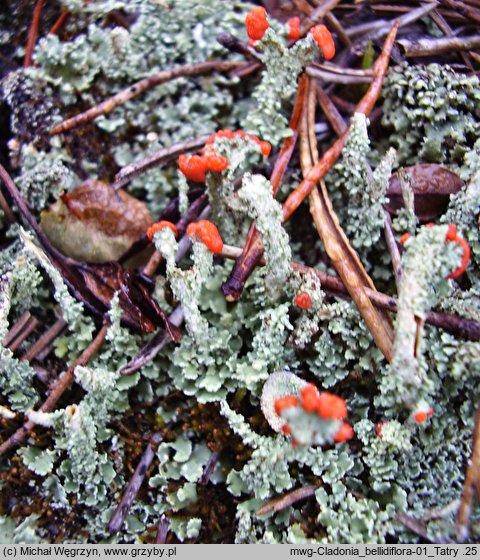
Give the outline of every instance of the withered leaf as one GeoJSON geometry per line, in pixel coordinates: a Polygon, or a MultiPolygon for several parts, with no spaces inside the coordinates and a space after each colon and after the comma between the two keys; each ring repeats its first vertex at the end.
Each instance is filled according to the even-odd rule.
{"type": "Polygon", "coordinates": [[[95,180],[88,180],[64,195],[41,215],[41,227],[52,244],[65,255],[80,261],[98,263],[118,260],[133,243],[141,237],[153,220],[145,204],[120,189],[116,191],[106,182],[95,180]]]}
{"type": "MultiPolygon", "coordinates": [[[[459,176],[446,168],[436,164],[418,164],[410,167],[405,167],[401,171],[408,174],[411,179],[411,185],[414,192],[414,205],[415,213],[419,220],[425,222],[433,220],[445,212],[451,195],[457,193],[465,184],[459,176]]],[[[389,201],[385,207],[391,214],[396,215],[404,205],[398,172],[391,175],[391,177],[387,191],[389,201]]]]}

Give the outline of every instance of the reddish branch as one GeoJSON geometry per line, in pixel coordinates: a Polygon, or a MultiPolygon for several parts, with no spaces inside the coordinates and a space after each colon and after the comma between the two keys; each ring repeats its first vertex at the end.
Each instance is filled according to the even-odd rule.
{"type": "Polygon", "coordinates": [[[34,10],[31,25],[29,30],[25,54],[23,66],[26,67],[31,66],[32,62],[32,57],[39,30],[40,18],[44,0],[38,0],[34,10]]]}
{"type": "MultiPolygon", "coordinates": [[[[74,371],[77,366],[85,366],[102,345],[108,330],[108,324],[104,324],[90,344],[67,370],[64,375],[56,380],[48,397],[38,410],[42,412],[51,412],[55,407],[58,401],[74,380],[74,371]]],[[[19,445],[28,437],[31,431],[35,426],[34,422],[28,421],[0,446],[0,456],[4,454],[10,449],[19,445]]]]}
{"type": "Polygon", "coordinates": [[[197,64],[189,64],[175,67],[171,69],[162,71],[152,76],[142,79],[96,106],[65,121],[57,125],[50,130],[51,135],[60,134],[78,126],[83,125],[102,115],[111,113],[114,109],[151,88],[171,80],[181,77],[191,77],[203,75],[213,71],[226,72],[244,67],[247,63],[235,61],[228,61],[215,60],[197,64]]]}
{"type": "MultiPolygon", "coordinates": [[[[320,160],[313,167],[306,177],[300,184],[288,197],[283,206],[283,220],[287,221],[304,200],[312,191],[316,185],[332,167],[340,156],[348,136],[349,130],[346,130],[337,140],[330,149],[326,151],[320,160]]],[[[222,288],[227,300],[232,301],[238,301],[246,281],[258,263],[263,253],[263,248],[259,235],[255,242],[247,240],[246,249],[242,255],[240,262],[236,263],[230,276],[222,288]]],[[[390,31],[384,44],[382,52],[375,63],[373,69],[374,77],[365,95],[356,106],[355,111],[367,115],[371,112],[380,94],[384,78],[387,71],[391,53],[399,24],[397,19],[390,31]]]]}

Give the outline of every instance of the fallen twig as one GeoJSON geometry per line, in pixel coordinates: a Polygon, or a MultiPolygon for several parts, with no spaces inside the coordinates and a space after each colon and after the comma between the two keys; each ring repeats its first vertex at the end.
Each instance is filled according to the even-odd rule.
{"type": "Polygon", "coordinates": [[[435,38],[429,37],[412,40],[405,38],[400,39],[396,42],[400,47],[403,54],[407,57],[422,57],[442,54],[460,51],[469,51],[480,47],[480,35],[476,35],[469,37],[449,37],[435,38]]]}
{"type": "Polygon", "coordinates": [[[461,500],[457,515],[456,528],[456,537],[458,542],[465,542],[469,537],[470,529],[469,531],[470,518],[472,513],[474,496],[476,491],[478,492],[480,485],[480,407],[476,414],[471,457],[467,468],[463,491],[461,500]]]}
{"type": "Polygon", "coordinates": [[[288,507],[301,500],[305,499],[314,495],[316,490],[320,487],[317,485],[309,485],[293,490],[278,498],[273,499],[269,501],[256,511],[257,516],[266,514],[271,511],[278,512],[288,507]]]}
{"type": "Polygon", "coordinates": [[[41,12],[43,6],[44,0],[37,0],[37,2],[33,12],[32,22],[29,30],[23,65],[25,67],[31,66],[32,62],[32,58],[33,52],[37,38],[39,29],[41,12]]]}
{"type": "Polygon", "coordinates": [[[137,82],[113,96],[86,111],[66,120],[50,129],[50,135],[60,134],[78,126],[83,125],[102,115],[111,113],[114,109],[151,88],[171,80],[181,77],[188,77],[199,76],[213,71],[226,72],[245,67],[246,62],[214,60],[197,64],[188,64],[175,67],[171,69],[162,71],[152,76],[143,79],[137,82]]]}
{"type": "Polygon", "coordinates": [[[139,161],[128,165],[121,169],[115,176],[115,181],[112,186],[115,190],[122,188],[135,178],[155,167],[166,164],[177,158],[179,154],[196,150],[204,145],[209,136],[203,136],[192,140],[186,141],[174,144],[166,148],[161,149],[139,161]]]}
{"type": "MultiPolygon", "coordinates": [[[[109,325],[105,323],[92,341],[88,346],[60,378],[56,380],[49,395],[39,409],[40,412],[51,412],[55,407],[59,399],[74,380],[74,371],[77,366],[85,366],[102,345],[105,339],[109,325]]],[[[0,456],[4,454],[10,449],[19,445],[26,439],[36,424],[29,420],[11,436],[0,446],[0,456]]]]}
{"type": "Polygon", "coordinates": [[[113,534],[119,531],[130,508],[144,480],[146,473],[154,458],[156,449],[161,440],[160,434],[155,433],[151,438],[143,455],[123,494],[121,499],[110,520],[107,526],[107,530],[113,534]]]}

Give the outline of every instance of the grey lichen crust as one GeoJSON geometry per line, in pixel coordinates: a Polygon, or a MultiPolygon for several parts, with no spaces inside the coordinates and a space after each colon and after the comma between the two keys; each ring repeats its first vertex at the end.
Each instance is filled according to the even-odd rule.
{"type": "MultiPolygon", "coordinates": [[[[308,226],[298,221],[283,226],[281,208],[266,177],[269,164],[254,140],[217,138],[213,147],[230,162],[227,171],[207,174],[206,187],[212,214],[226,243],[242,246],[251,221],[255,220],[263,241],[266,266],[255,268],[238,303],[227,302],[221,290],[232,266],[194,240],[190,261],[176,262],[178,245],[170,228],[154,234],[154,243],[166,262],[156,278],[155,296],[166,311],[179,304],[186,319],[181,342],[171,343],[133,375],[121,376],[121,370],[153,336],[124,328],[118,294],[110,303],[106,341],[87,366],[75,368],[73,388],[52,413],[37,410],[46,392],[42,371],[20,358],[33,336],[14,351],[3,347],[0,356],[1,427],[23,414],[48,430],[48,436],[27,438],[11,464],[4,460],[0,485],[6,496],[18,490],[15,472],[31,470],[27,491],[15,495],[0,518],[0,542],[49,542],[53,524],[33,513],[41,507],[56,519],[75,519],[58,538],[68,542],[147,542],[165,515],[178,541],[222,540],[215,523],[227,519],[230,540],[240,543],[308,543],[415,542],[419,538],[397,522],[398,512],[424,518],[430,539],[454,538],[454,520],[471,449],[473,422],[480,397],[480,345],[423,323],[431,308],[480,320],[480,149],[479,78],[462,76],[449,67],[431,66],[392,68],[384,90],[384,126],[392,133],[385,146],[369,143],[366,118],[356,115],[342,158],[325,179],[341,223],[366,268],[390,295],[397,288],[383,240],[385,193],[397,148],[398,166],[435,160],[458,171],[466,183],[435,228],[418,227],[411,205],[393,222],[398,231],[412,234],[403,254],[393,363],[388,366],[352,301],[331,296],[314,273],[292,272],[292,247],[300,247],[293,260],[318,259],[322,246],[310,244],[308,226]],[[297,394],[310,382],[345,398],[355,437],[337,445],[327,436],[295,447],[281,432],[285,419],[276,414],[273,402],[278,397],[297,394]],[[116,535],[106,527],[150,438],[150,431],[164,433],[146,482],[116,535]],[[460,262],[460,247],[444,240],[450,222],[472,248],[472,259],[460,281],[445,278],[460,262]],[[310,487],[312,495],[279,511],[260,512],[266,503],[290,491],[310,487]],[[424,424],[413,421],[412,413],[429,406],[434,411],[424,424]],[[308,294],[313,306],[303,310],[293,302],[300,291],[308,294]],[[204,473],[212,467],[208,484],[204,473]]],[[[232,56],[214,40],[220,29],[245,38],[244,19],[250,5],[212,0],[103,0],[96,2],[61,0],[70,15],[63,39],[51,34],[39,39],[34,55],[35,66],[11,74],[2,81],[2,99],[12,114],[10,160],[19,187],[35,213],[86,176],[111,180],[118,168],[165,146],[244,123],[249,132],[278,146],[291,132],[287,126],[298,74],[319,52],[310,37],[288,49],[284,26],[275,23],[258,45],[266,66],[258,83],[215,74],[173,81],[152,89],[75,133],[79,146],[68,135],[49,138],[47,130],[79,107],[89,107],[141,79],[176,65],[232,56]],[[112,25],[111,10],[122,10],[129,29],[112,25]]],[[[0,340],[29,309],[48,326],[61,317],[67,324],[45,363],[60,377],[92,340],[99,326],[71,292],[34,237],[14,225],[5,228],[5,247],[0,254],[0,340]]],[[[179,191],[182,210],[186,207],[188,184],[173,163],[141,175],[128,186],[129,192],[146,201],[155,217],[179,191]]],[[[471,539],[480,538],[476,511],[471,539]]],[[[296,183],[287,170],[285,184],[296,183]]]]}

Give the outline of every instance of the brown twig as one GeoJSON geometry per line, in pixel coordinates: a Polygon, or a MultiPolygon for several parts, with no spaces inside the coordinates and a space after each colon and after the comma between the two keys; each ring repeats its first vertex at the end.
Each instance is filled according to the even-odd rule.
{"type": "Polygon", "coordinates": [[[480,483],[480,407],[476,414],[471,457],[467,468],[463,491],[461,500],[457,515],[456,526],[456,537],[458,542],[465,542],[469,537],[470,530],[469,529],[470,519],[473,507],[474,494],[480,483]]]}
{"type": "Polygon", "coordinates": [[[107,526],[107,530],[111,533],[115,533],[119,531],[130,508],[141,487],[147,471],[151,464],[154,458],[156,449],[161,440],[160,433],[155,433],[151,438],[143,455],[123,494],[121,499],[110,520],[107,526]]]}
{"type": "Polygon", "coordinates": [[[60,134],[78,126],[86,124],[101,115],[109,114],[117,107],[125,103],[131,99],[152,88],[163,83],[182,77],[191,77],[203,75],[213,71],[224,72],[228,72],[235,69],[243,68],[247,63],[235,61],[215,60],[196,64],[188,64],[175,67],[171,69],[162,71],[152,76],[143,79],[137,82],[113,96],[86,111],[66,120],[50,129],[50,135],[60,134]]]}
{"type": "Polygon", "coordinates": [[[400,47],[403,54],[407,57],[421,57],[430,56],[460,51],[469,51],[480,47],[480,35],[476,35],[469,37],[452,37],[432,38],[428,37],[412,40],[405,38],[399,39],[397,42],[400,47]]]}
{"type": "Polygon", "coordinates": [[[320,85],[321,84],[317,84],[316,89],[316,93],[318,102],[327,119],[335,133],[340,136],[347,130],[348,126],[344,119],[330,98],[320,85]]]}
{"type": "MultiPolygon", "coordinates": [[[[426,315],[426,323],[427,323],[458,336],[474,341],[480,341],[480,323],[474,320],[460,317],[452,314],[429,311],[426,315]]],[[[294,270],[302,274],[314,274],[319,278],[322,288],[330,294],[337,297],[350,298],[349,294],[343,283],[338,277],[329,275],[318,270],[292,261],[290,264],[294,270]]],[[[365,287],[365,292],[373,304],[380,309],[396,312],[398,300],[393,297],[365,287]]],[[[242,248],[225,245],[219,256],[231,259],[237,259],[242,253],[242,248]]],[[[263,266],[266,264],[262,256],[257,265],[263,266]]]]}
{"type": "MultiPolygon", "coordinates": [[[[251,224],[242,254],[236,261],[227,281],[222,286],[222,290],[228,301],[234,301],[239,299],[244,283],[259,261],[263,253],[263,247],[260,236],[256,228],[255,222],[251,224]]],[[[293,135],[285,139],[276,160],[270,179],[272,186],[274,197],[278,191],[282,179],[293,153],[298,137],[298,129],[304,108],[307,91],[308,80],[308,76],[302,76],[299,81],[296,99],[288,127],[293,131],[293,135]]]]}
{"type": "Polygon", "coordinates": [[[246,57],[258,62],[262,63],[262,57],[258,51],[254,48],[243,42],[240,39],[228,32],[221,32],[217,37],[217,42],[230,51],[236,53],[241,54],[246,57]]]}
{"type": "MultiPolygon", "coordinates": [[[[313,189],[309,196],[310,209],[316,228],[325,248],[327,254],[357,307],[359,312],[378,346],[389,362],[393,356],[393,332],[391,319],[386,311],[375,308],[365,291],[366,287],[375,291],[375,286],[370,278],[340,225],[331,203],[323,179],[318,189],[313,189]]],[[[300,159],[304,176],[308,175],[313,166],[318,160],[318,153],[314,131],[316,97],[315,88],[311,87],[308,98],[307,108],[300,133],[301,141],[300,159]]]]}
{"type": "Polygon", "coordinates": [[[155,167],[166,164],[177,158],[179,154],[186,152],[193,151],[203,146],[207,140],[209,136],[203,136],[195,139],[174,144],[167,148],[163,148],[146,157],[140,161],[130,164],[122,168],[115,176],[115,181],[112,186],[115,190],[122,188],[135,178],[155,167]]]}
{"type": "MultiPolygon", "coordinates": [[[[454,36],[453,30],[443,16],[438,10],[433,10],[430,15],[431,18],[443,33],[448,37],[454,36]]],[[[464,62],[469,69],[473,72],[474,70],[472,63],[468,54],[462,51],[460,54],[464,62]]]]}
{"type": "Polygon", "coordinates": [[[9,347],[14,340],[25,327],[32,318],[32,314],[27,309],[20,317],[10,329],[2,341],[2,345],[7,348],[9,347]]]}
{"type": "Polygon", "coordinates": [[[301,36],[305,36],[310,29],[317,23],[321,20],[332,10],[340,3],[340,0],[325,0],[315,9],[310,14],[307,21],[303,24],[301,32],[301,36]]]}
{"type": "Polygon", "coordinates": [[[51,34],[58,34],[61,30],[70,16],[70,12],[68,10],[64,9],[56,21],[53,25],[49,32],[51,34]]]}
{"type": "Polygon", "coordinates": [[[167,541],[170,524],[168,518],[164,515],[162,515],[159,521],[155,543],[158,544],[165,544],[167,541]]]}
{"type": "Polygon", "coordinates": [[[27,43],[25,53],[23,65],[25,67],[31,66],[32,62],[32,58],[33,52],[37,38],[39,29],[41,12],[43,6],[44,0],[37,0],[33,13],[31,24],[28,35],[27,43]]]}
{"type": "Polygon", "coordinates": [[[21,356],[21,360],[30,361],[33,359],[59,335],[67,326],[67,324],[64,319],[60,318],[44,333],[40,336],[36,342],[21,356]]]}
{"type": "Polygon", "coordinates": [[[322,80],[328,83],[349,84],[361,84],[370,83],[372,78],[372,70],[363,70],[344,68],[328,63],[324,63],[322,64],[312,64],[306,68],[306,73],[313,78],[322,80]]]}
{"type": "Polygon", "coordinates": [[[400,252],[395,237],[393,230],[391,218],[389,213],[384,209],[385,219],[385,226],[384,235],[388,250],[391,258],[396,282],[397,292],[401,278],[402,272],[400,252]]]}
{"type": "MultiPolygon", "coordinates": [[[[39,409],[42,412],[49,412],[53,410],[61,397],[74,380],[74,371],[77,366],[85,366],[102,345],[108,330],[108,324],[104,324],[98,332],[96,336],[88,346],[67,370],[64,375],[56,380],[49,395],[39,409]]],[[[10,449],[19,445],[26,439],[36,424],[29,420],[0,446],[0,456],[4,454],[10,449]]]]}
{"type": "Polygon", "coordinates": [[[318,485],[308,485],[289,492],[278,498],[273,499],[269,501],[256,511],[257,516],[266,514],[271,511],[278,512],[290,506],[299,501],[313,496],[319,487],[318,485]]]}
{"type": "Polygon", "coordinates": [[[31,316],[28,321],[24,326],[22,330],[18,335],[11,343],[9,347],[12,352],[16,351],[17,349],[28,336],[40,325],[40,321],[35,317],[31,316]]]}
{"type": "MultiPolygon", "coordinates": [[[[283,220],[287,221],[320,180],[331,168],[340,156],[348,134],[348,129],[342,135],[314,166],[307,176],[300,184],[287,198],[283,206],[283,220]]],[[[249,240],[247,240],[247,248],[242,255],[241,261],[237,261],[228,279],[222,286],[223,291],[228,301],[235,301],[239,299],[245,283],[259,261],[264,251],[258,236],[256,243],[248,246],[249,240]]],[[[357,105],[355,111],[368,115],[372,110],[379,95],[388,66],[390,55],[398,26],[398,20],[392,28],[385,42],[384,47],[373,68],[374,77],[365,95],[357,105]]]]}
{"type": "Polygon", "coordinates": [[[0,207],[4,213],[7,219],[10,224],[14,223],[16,219],[14,214],[0,190],[0,207]]]}

